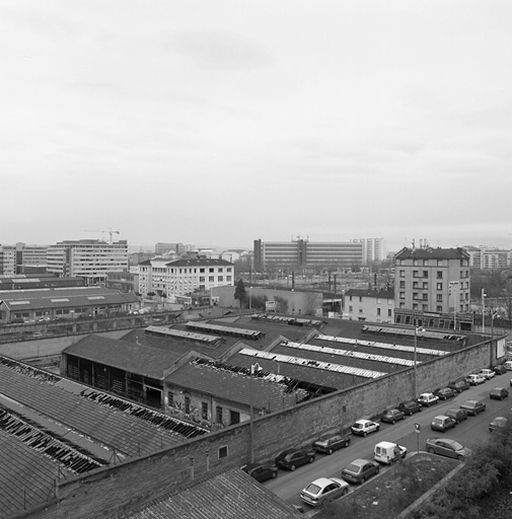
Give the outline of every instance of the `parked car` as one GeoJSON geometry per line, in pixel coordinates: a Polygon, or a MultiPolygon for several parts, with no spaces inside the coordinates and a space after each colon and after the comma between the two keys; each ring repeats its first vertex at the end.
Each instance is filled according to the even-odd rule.
{"type": "Polygon", "coordinates": [[[242,466],[242,470],[244,471],[258,481],[263,482],[269,479],[274,479],[277,475],[278,471],[277,467],[269,464],[263,463],[253,463],[242,466]]]}
{"type": "Polygon", "coordinates": [[[365,437],[368,433],[379,431],[380,427],[379,423],[364,419],[355,422],[351,429],[353,434],[360,435],[365,437]]]}
{"type": "Polygon", "coordinates": [[[304,502],[314,507],[321,505],[328,501],[333,500],[342,496],[348,492],[350,485],[345,481],[341,479],[332,477],[333,478],[322,477],[310,483],[301,491],[300,496],[304,502]]]}
{"type": "Polygon", "coordinates": [[[496,374],[494,370],[492,369],[484,369],[480,370],[479,373],[477,373],[485,377],[486,380],[489,380],[495,377],[496,374]]]}
{"type": "Polygon", "coordinates": [[[417,401],[413,400],[410,401],[401,403],[396,407],[405,414],[410,416],[415,413],[423,410],[423,408],[417,401]]]}
{"type": "Polygon", "coordinates": [[[483,383],[487,380],[484,376],[479,373],[475,373],[468,375],[466,379],[469,384],[472,385],[478,385],[483,383]]]}
{"type": "Polygon", "coordinates": [[[460,379],[449,383],[448,386],[449,387],[459,393],[470,388],[470,384],[464,379],[460,379]]]}
{"type": "Polygon", "coordinates": [[[298,467],[307,463],[311,463],[315,460],[316,456],[316,452],[312,449],[302,449],[290,448],[282,452],[276,457],[275,462],[278,467],[284,469],[294,471],[298,467]]]}
{"type": "Polygon", "coordinates": [[[426,440],[425,446],[425,450],[430,453],[433,453],[461,460],[467,458],[471,454],[471,450],[465,447],[455,440],[446,438],[430,438],[426,440]]]}
{"type": "Polygon", "coordinates": [[[420,394],[417,400],[419,404],[425,407],[429,407],[434,404],[437,404],[440,398],[432,393],[423,393],[421,394],[420,394]]]}
{"type": "Polygon", "coordinates": [[[326,434],[315,440],[312,446],[315,451],[330,454],[334,451],[343,447],[347,447],[350,443],[351,439],[349,435],[337,434],[326,434]]]}
{"type": "Polygon", "coordinates": [[[390,464],[400,459],[405,459],[407,452],[407,447],[394,443],[386,441],[382,441],[375,445],[374,450],[374,460],[386,464],[390,464]]]}
{"type": "Polygon", "coordinates": [[[437,388],[433,393],[437,396],[438,396],[440,400],[446,400],[455,396],[456,392],[456,391],[451,388],[447,387],[437,388]]]}
{"type": "Polygon", "coordinates": [[[444,432],[456,426],[458,422],[454,419],[446,415],[438,415],[433,418],[431,425],[431,429],[434,430],[444,432]]]}
{"type": "Polygon", "coordinates": [[[451,408],[447,410],[446,410],[444,414],[449,417],[454,419],[457,423],[459,423],[464,420],[467,419],[467,414],[465,410],[458,408],[451,408]]]}
{"type": "Polygon", "coordinates": [[[341,473],[341,478],[350,483],[361,484],[374,475],[379,473],[380,469],[380,465],[376,462],[365,459],[356,459],[343,469],[341,473]]]}
{"type": "Polygon", "coordinates": [[[508,397],[509,393],[509,392],[506,388],[502,387],[495,387],[493,388],[492,388],[489,395],[491,399],[503,400],[504,398],[508,397]]]}
{"type": "Polygon", "coordinates": [[[506,417],[498,416],[493,419],[489,424],[489,431],[492,432],[498,430],[499,430],[505,427],[507,423],[507,419],[506,417]]]}
{"type": "Polygon", "coordinates": [[[394,424],[397,421],[401,420],[405,418],[405,413],[395,408],[386,411],[382,414],[380,418],[382,422],[390,423],[394,424]]]}
{"type": "Polygon", "coordinates": [[[507,371],[511,371],[512,369],[512,361],[508,360],[510,361],[506,361],[503,365],[504,367],[507,371]]]}
{"type": "Polygon", "coordinates": [[[478,400],[468,400],[461,405],[460,408],[466,411],[468,415],[472,415],[475,416],[481,412],[485,411],[487,405],[483,402],[478,400]]]}
{"type": "Polygon", "coordinates": [[[489,432],[498,431],[496,430],[503,429],[507,424],[507,420],[505,416],[498,416],[492,420],[489,424],[489,432]]]}
{"type": "Polygon", "coordinates": [[[503,364],[500,364],[495,366],[494,365],[493,369],[496,374],[496,375],[500,375],[505,374],[507,370],[503,364]]]}

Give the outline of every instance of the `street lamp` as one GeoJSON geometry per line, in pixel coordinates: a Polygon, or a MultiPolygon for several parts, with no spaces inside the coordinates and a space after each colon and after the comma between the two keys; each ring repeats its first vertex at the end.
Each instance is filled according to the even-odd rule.
{"type": "Polygon", "coordinates": [[[456,318],[457,298],[457,294],[454,289],[455,285],[458,288],[460,288],[460,282],[458,281],[452,281],[450,282],[449,283],[449,291],[453,296],[453,307],[454,327],[454,332],[456,329],[456,318]]]}
{"type": "Polygon", "coordinates": [[[482,287],[481,294],[482,314],[482,333],[485,333],[485,299],[486,295],[484,290],[482,287]]]}
{"type": "Polygon", "coordinates": [[[250,409],[250,463],[254,463],[254,437],[253,414],[253,397],[252,384],[253,384],[252,380],[255,373],[262,370],[261,366],[257,363],[250,367],[249,393],[250,409]]]}
{"type": "Polygon", "coordinates": [[[421,327],[415,327],[414,330],[414,374],[413,372],[414,378],[414,398],[416,398],[418,393],[417,390],[417,339],[418,333],[422,334],[425,330],[424,328],[420,326],[421,327]]]}

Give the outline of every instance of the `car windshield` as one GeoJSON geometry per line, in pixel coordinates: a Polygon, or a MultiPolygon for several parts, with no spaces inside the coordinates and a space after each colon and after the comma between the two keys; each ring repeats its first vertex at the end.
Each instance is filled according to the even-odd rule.
{"type": "Polygon", "coordinates": [[[310,483],[306,488],[305,491],[307,491],[307,492],[315,495],[319,493],[321,491],[321,487],[314,483],[310,483]]]}
{"type": "Polygon", "coordinates": [[[461,450],[465,449],[464,448],[461,444],[456,441],[451,441],[453,442],[449,442],[449,444],[453,449],[457,451],[461,450]]]}

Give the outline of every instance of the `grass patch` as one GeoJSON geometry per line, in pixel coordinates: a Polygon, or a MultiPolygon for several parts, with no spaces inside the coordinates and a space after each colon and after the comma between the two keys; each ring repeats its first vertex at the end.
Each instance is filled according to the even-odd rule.
{"type": "Polygon", "coordinates": [[[314,519],[338,519],[342,517],[356,517],[360,519],[379,519],[395,517],[438,482],[460,463],[451,459],[425,453],[409,457],[403,461],[399,461],[395,466],[372,479],[364,485],[337,502],[329,503],[314,515],[314,519]]]}

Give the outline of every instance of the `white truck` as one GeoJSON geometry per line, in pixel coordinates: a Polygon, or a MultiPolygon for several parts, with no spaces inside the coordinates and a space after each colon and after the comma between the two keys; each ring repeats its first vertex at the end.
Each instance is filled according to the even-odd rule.
{"type": "Polygon", "coordinates": [[[379,462],[385,464],[390,464],[398,460],[406,457],[407,452],[407,448],[398,444],[386,441],[382,441],[375,445],[374,450],[374,459],[379,462]]]}

